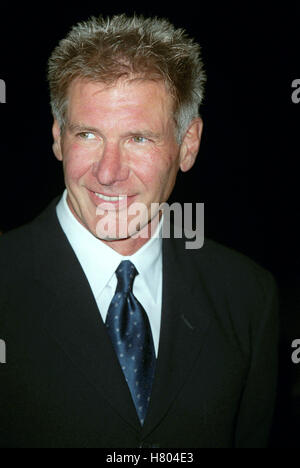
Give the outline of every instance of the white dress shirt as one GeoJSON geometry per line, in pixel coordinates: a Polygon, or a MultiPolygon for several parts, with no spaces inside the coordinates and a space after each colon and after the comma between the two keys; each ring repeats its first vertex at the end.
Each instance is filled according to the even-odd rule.
{"type": "Polygon", "coordinates": [[[56,208],[58,220],[81,265],[89,283],[104,324],[110,303],[115,293],[117,282],[115,272],[121,261],[128,259],[133,263],[139,273],[134,280],[133,293],[138,300],[143,306],[148,316],[151,327],[156,355],[158,354],[162,299],[162,242],[161,233],[163,220],[161,219],[154,236],[140,248],[137,252],[130,256],[123,256],[105,244],[88,231],[75,217],[71,211],[66,200],[67,196],[67,190],[65,190],[56,208]]]}

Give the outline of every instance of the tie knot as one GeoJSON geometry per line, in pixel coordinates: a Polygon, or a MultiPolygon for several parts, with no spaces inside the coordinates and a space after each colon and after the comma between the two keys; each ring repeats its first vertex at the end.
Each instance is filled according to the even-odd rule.
{"type": "Polygon", "coordinates": [[[127,293],[130,289],[131,291],[134,279],[138,272],[132,262],[128,260],[125,260],[121,262],[116,271],[116,275],[118,280],[118,290],[120,290],[127,293]]]}

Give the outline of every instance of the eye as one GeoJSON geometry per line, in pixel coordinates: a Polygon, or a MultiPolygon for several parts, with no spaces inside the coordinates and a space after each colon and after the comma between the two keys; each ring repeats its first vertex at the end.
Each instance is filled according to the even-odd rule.
{"type": "Polygon", "coordinates": [[[80,132],[78,135],[81,139],[86,140],[91,140],[95,138],[95,135],[93,133],[89,132],[80,132]]]}
{"type": "Polygon", "coordinates": [[[132,138],[135,143],[145,143],[149,140],[145,137],[141,136],[135,136],[132,138]]]}

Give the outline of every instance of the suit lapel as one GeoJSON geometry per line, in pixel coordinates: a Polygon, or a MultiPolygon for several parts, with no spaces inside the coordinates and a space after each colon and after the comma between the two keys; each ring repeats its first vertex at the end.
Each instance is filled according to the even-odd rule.
{"type": "Polygon", "coordinates": [[[141,436],[146,437],[165,416],[174,400],[190,374],[203,346],[210,322],[211,310],[211,305],[205,292],[192,266],[191,251],[184,250],[184,243],[173,239],[165,239],[163,243],[163,287],[162,318],[159,351],[154,384],[148,413],[141,436]]]}
{"type": "Polygon", "coordinates": [[[57,220],[55,211],[52,207],[51,217],[43,215],[40,225],[41,229],[36,241],[39,246],[36,261],[36,277],[41,287],[40,294],[49,298],[49,308],[45,315],[45,325],[52,337],[79,370],[78,379],[81,372],[114,409],[130,424],[136,429],[140,429],[140,425],[130,393],[118,361],[107,333],[90,287],[81,267],[57,220]]]}

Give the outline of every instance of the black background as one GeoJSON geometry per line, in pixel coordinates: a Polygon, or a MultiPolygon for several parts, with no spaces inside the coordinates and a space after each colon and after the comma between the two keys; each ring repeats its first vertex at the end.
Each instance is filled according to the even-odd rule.
{"type": "Polygon", "coordinates": [[[184,27],[202,46],[202,54],[207,75],[206,95],[201,111],[204,122],[204,129],[199,156],[194,168],[188,173],[180,174],[171,201],[205,202],[205,235],[247,255],[272,272],[278,282],[281,302],[281,340],[280,381],[276,414],[271,447],[296,447],[300,416],[300,364],[293,364],[291,342],[300,337],[300,252],[298,239],[300,235],[298,183],[299,174],[300,106],[292,102],[292,81],[300,78],[300,10],[293,5],[273,6],[234,5],[201,2],[163,5],[130,2],[122,4],[85,1],[81,4],[75,3],[27,4],[21,7],[13,5],[1,6],[0,33],[0,78],[6,81],[6,104],[0,104],[0,178],[1,196],[0,230],[7,231],[25,223],[38,214],[52,198],[62,192],[64,185],[61,165],[52,154],[51,117],[46,76],[47,59],[59,40],[67,34],[72,25],[93,15],[123,13],[166,17],[178,27],[184,27]]]}

